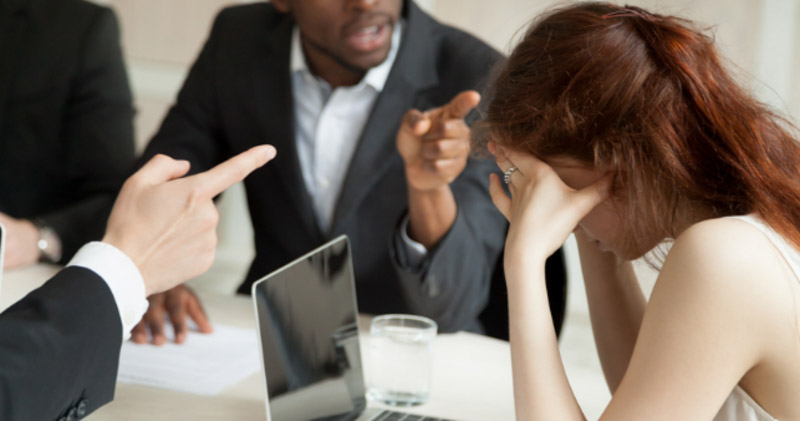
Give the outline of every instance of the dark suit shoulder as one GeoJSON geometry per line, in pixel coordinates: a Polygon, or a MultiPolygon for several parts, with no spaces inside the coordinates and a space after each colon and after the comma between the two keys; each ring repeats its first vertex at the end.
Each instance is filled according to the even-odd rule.
{"type": "Polygon", "coordinates": [[[47,22],[51,24],[63,22],[73,28],[73,32],[80,32],[75,30],[75,28],[84,28],[93,24],[98,20],[106,20],[110,19],[116,21],[115,15],[111,8],[86,1],[87,0],[38,0],[41,4],[42,15],[47,22]]]}
{"type": "Polygon", "coordinates": [[[435,24],[432,31],[432,38],[437,39],[437,68],[441,77],[452,76],[454,72],[471,75],[487,75],[489,70],[498,62],[503,59],[503,55],[485,42],[466,32],[448,25],[435,24]]]}
{"type": "Polygon", "coordinates": [[[28,33],[26,49],[28,55],[32,57],[41,55],[48,62],[58,61],[53,57],[60,57],[64,60],[79,60],[81,55],[80,51],[88,43],[98,41],[108,43],[118,42],[119,36],[119,28],[116,16],[111,8],[81,0],[32,0],[27,5],[29,13],[33,17],[31,29],[28,33]]]}
{"type": "Polygon", "coordinates": [[[72,13],[75,15],[82,15],[92,16],[98,13],[102,13],[112,10],[108,7],[85,0],[47,0],[48,7],[60,8],[61,12],[67,12],[72,13]]]}
{"type": "Polygon", "coordinates": [[[237,5],[224,8],[215,18],[208,40],[208,48],[216,63],[222,60],[230,60],[233,56],[243,60],[251,59],[255,50],[260,49],[268,40],[271,30],[289,18],[285,14],[278,12],[270,3],[260,2],[256,3],[237,5]],[[224,56],[217,56],[221,52],[224,56]]]}
{"type": "Polygon", "coordinates": [[[232,29],[236,32],[247,32],[255,30],[262,31],[271,27],[286,18],[285,14],[278,12],[271,3],[260,2],[258,3],[253,3],[226,7],[218,14],[215,20],[213,32],[219,29],[232,29]]]}
{"type": "Polygon", "coordinates": [[[474,89],[482,92],[486,85],[495,66],[504,59],[503,55],[478,38],[464,31],[432,20],[430,32],[430,38],[435,69],[439,83],[435,93],[429,92],[434,105],[438,106],[447,102],[455,95],[467,89],[474,89]]]}

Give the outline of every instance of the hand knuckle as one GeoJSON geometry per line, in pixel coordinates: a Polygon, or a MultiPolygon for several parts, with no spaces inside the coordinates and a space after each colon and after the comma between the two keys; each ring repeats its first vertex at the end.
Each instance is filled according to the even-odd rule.
{"type": "Polygon", "coordinates": [[[406,112],[403,117],[403,120],[406,125],[413,126],[419,118],[417,116],[418,114],[417,110],[413,109],[411,109],[406,112]]]}
{"type": "Polygon", "coordinates": [[[187,194],[186,203],[187,207],[191,208],[197,206],[203,196],[203,190],[202,186],[194,185],[189,189],[187,194]]]}
{"type": "Polygon", "coordinates": [[[213,229],[216,227],[219,221],[219,213],[216,208],[213,204],[209,204],[204,213],[203,218],[203,223],[206,228],[213,229]]]}
{"type": "Polygon", "coordinates": [[[182,312],[183,308],[183,306],[181,302],[177,301],[171,301],[167,306],[167,311],[171,313],[172,314],[180,312],[182,312]]]}
{"type": "Polygon", "coordinates": [[[137,172],[126,180],[123,184],[120,195],[122,195],[122,192],[125,192],[129,190],[138,190],[143,184],[143,177],[141,172],[137,172]]]}

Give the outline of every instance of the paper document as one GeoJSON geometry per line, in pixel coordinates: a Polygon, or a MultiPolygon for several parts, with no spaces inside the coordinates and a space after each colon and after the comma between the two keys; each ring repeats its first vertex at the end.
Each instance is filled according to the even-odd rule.
{"type": "Polygon", "coordinates": [[[169,342],[159,347],[151,344],[136,344],[128,340],[122,346],[118,376],[118,382],[168,389],[202,395],[215,395],[260,370],[260,356],[258,338],[255,330],[219,325],[214,325],[214,332],[210,334],[202,334],[191,330],[182,346],[173,343],[174,333],[171,325],[167,323],[164,329],[169,342]]]}

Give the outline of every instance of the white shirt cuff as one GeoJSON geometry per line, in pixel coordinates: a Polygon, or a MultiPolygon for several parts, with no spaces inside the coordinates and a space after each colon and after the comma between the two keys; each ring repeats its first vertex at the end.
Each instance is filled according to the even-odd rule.
{"type": "Polygon", "coordinates": [[[67,265],[83,267],[94,272],[104,280],[110,288],[118,309],[122,323],[122,336],[124,341],[130,337],[130,332],[141,319],[147,310],[149,304],[146,298],[146,292],[144,282],[138,267],[127,255],[115,247],[103,242],[92,242],[83,246],[67,265]]]}
{"type": "Polygon", "coordinates": [[[401,224],[400,229],[402,241],[406,247],[407,255],[406,253],[408,267],[418,268],[424,261],[427,255],[428,251],[424,245],[411,239],[408,234],[408,228],[409,218],[407,214],[401,224]]]}

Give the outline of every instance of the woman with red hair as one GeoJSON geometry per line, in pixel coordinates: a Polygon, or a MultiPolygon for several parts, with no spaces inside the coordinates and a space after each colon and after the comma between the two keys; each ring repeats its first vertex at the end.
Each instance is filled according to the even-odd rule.
{"type": "Polygon", "coordinates": [[[602,420],[749,420],[800,419],[800,173],[800,150],[791,126],[744,90],[723,66],[711,39],[682,19],[649,13],[643,9],[600,3],[582,3],[549,13],[535,21],[491,83],[482,131],[512,193],[507,196],[497,175],[490,180],[494,202],[511,223],[504,253],[511,321],[511,343],[517,419],[578,420],[584,417],[567,382],[550,318],[544,280],[544,261],[574,231],[578,243],[596,344],[612,398],[602,420]],[[645,300],[630,263],[665,241],[672,241],[649,302],[645,300]]]}

